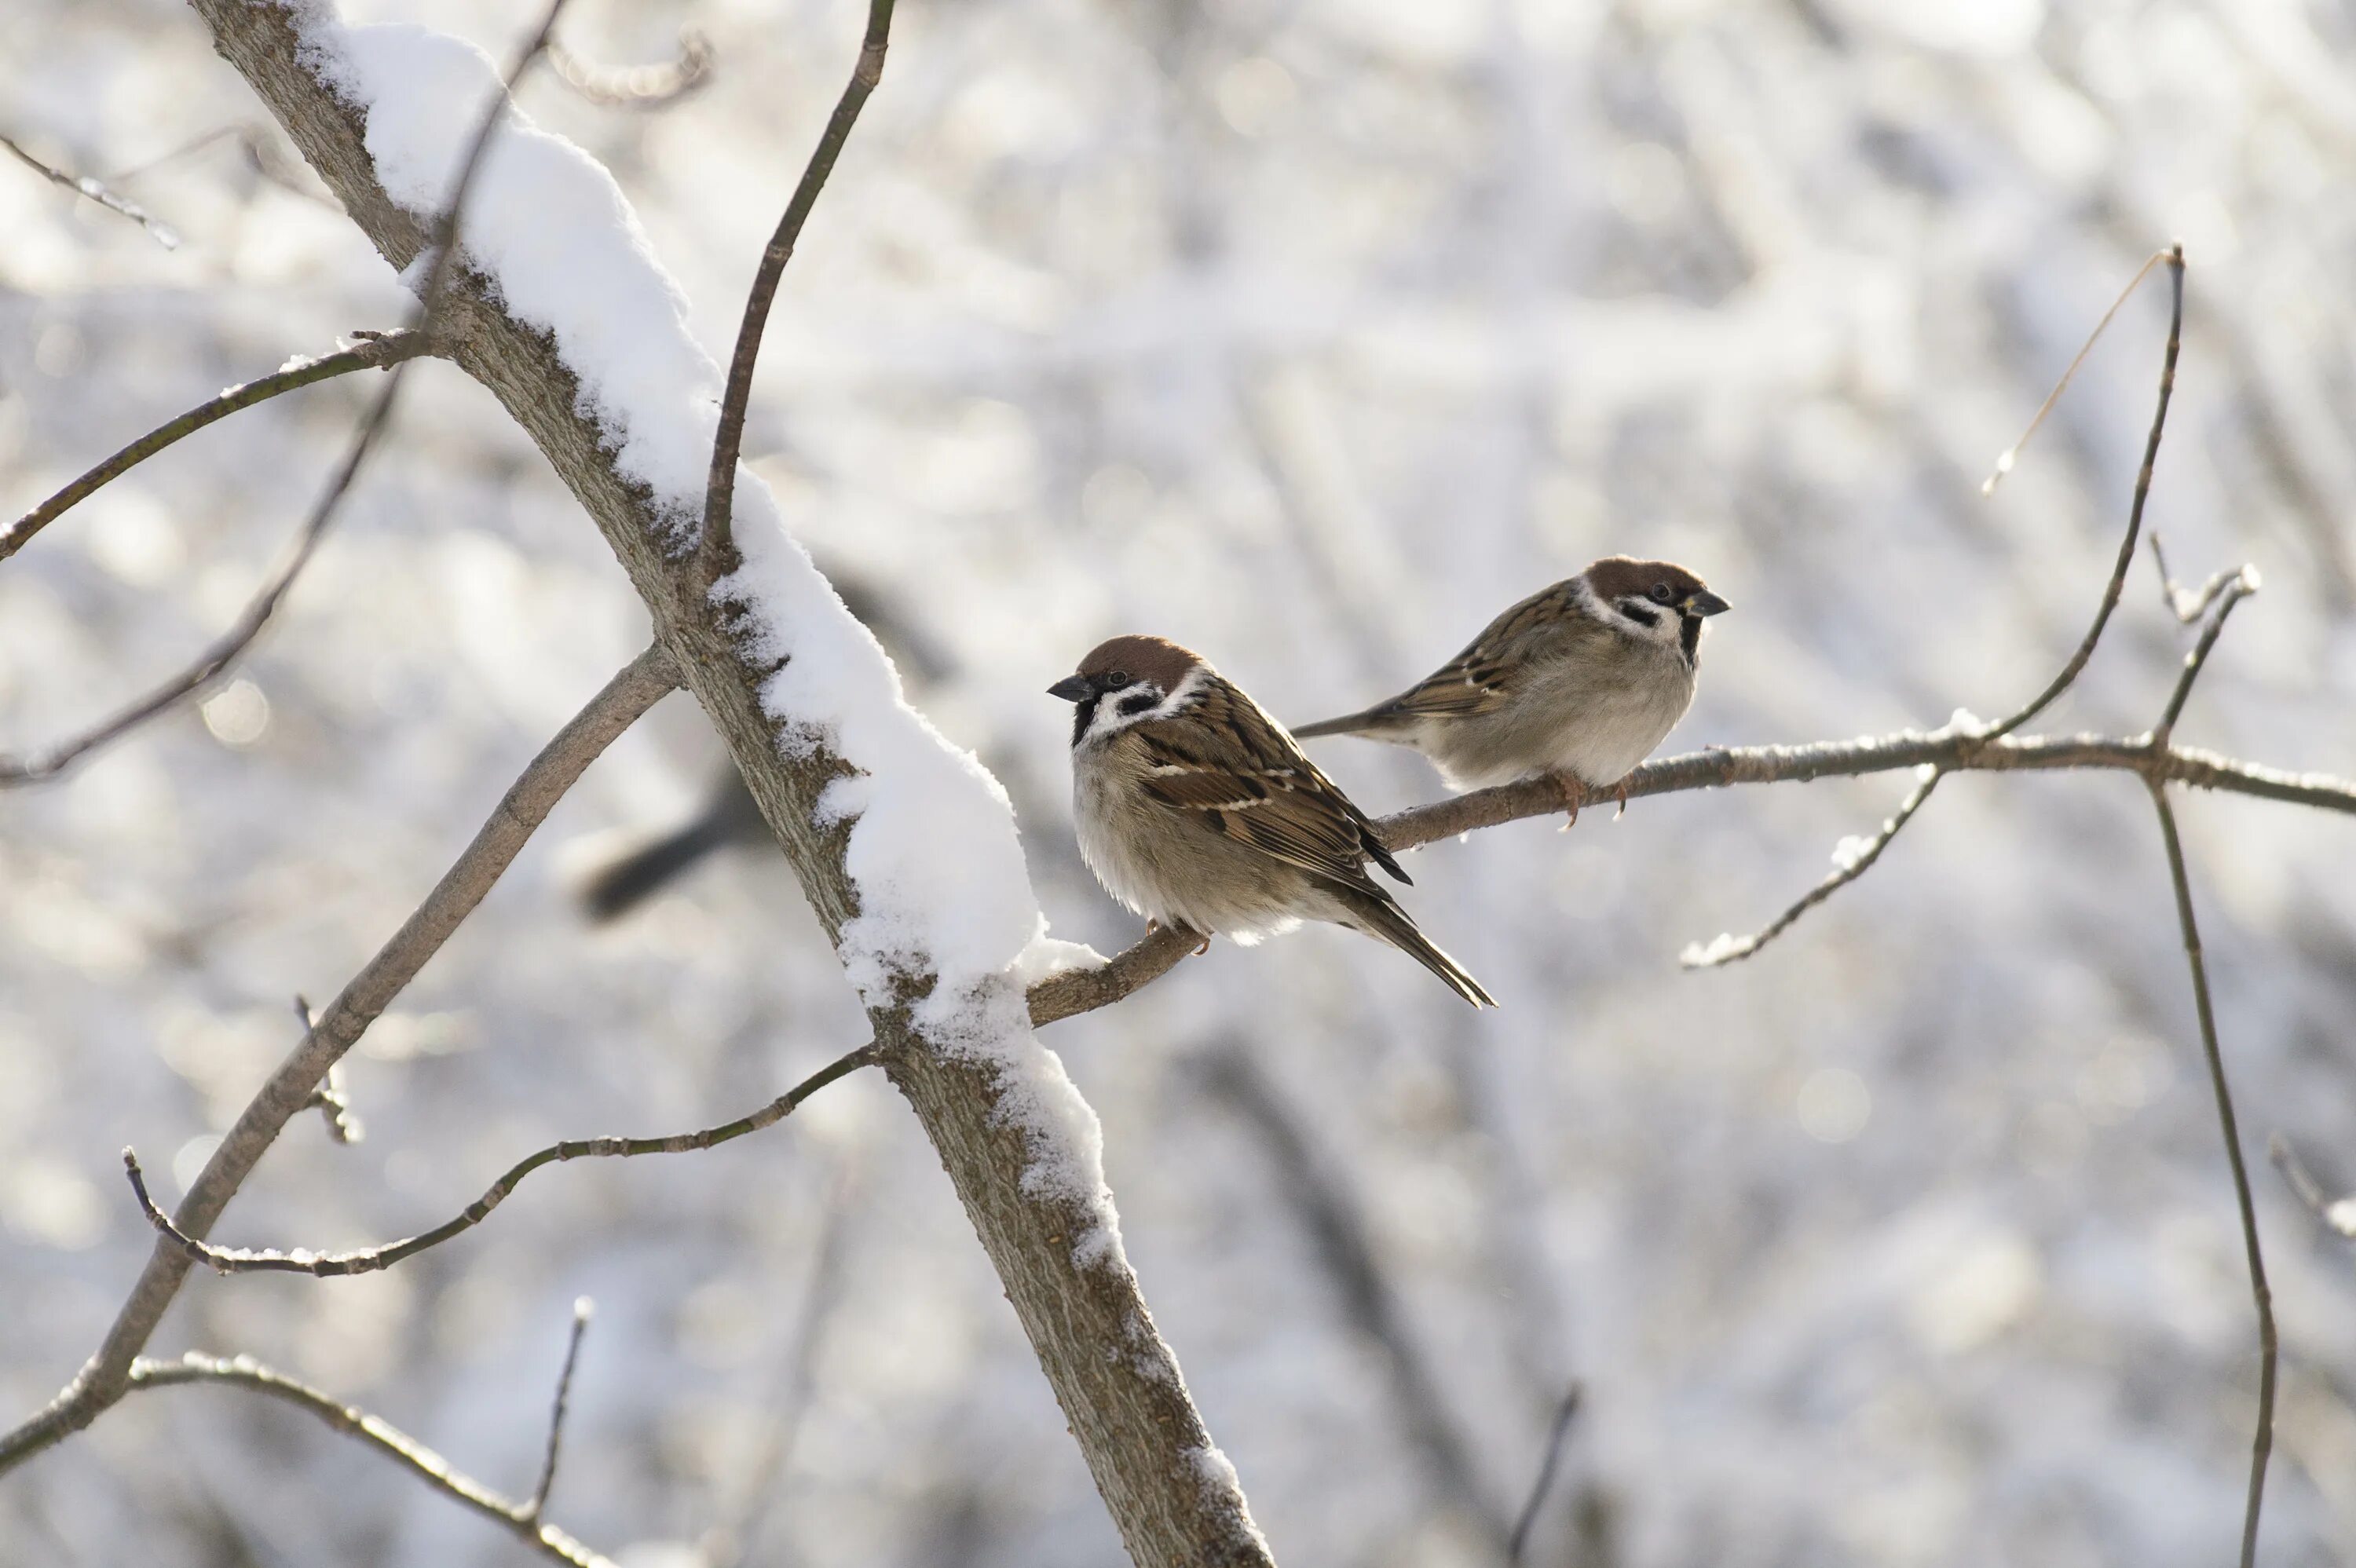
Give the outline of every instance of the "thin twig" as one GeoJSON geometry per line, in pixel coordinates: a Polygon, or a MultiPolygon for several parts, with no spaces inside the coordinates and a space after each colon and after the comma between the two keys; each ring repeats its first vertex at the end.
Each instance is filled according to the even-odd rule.
{"type": "MultiPolygon", "coordinates": [[[[1711,749],[1649,762],[1630,773],[1625,784],[1630,799],[1702,789],[1857,776],[1934,765],[1944,773],[2085,770],[2125,771],[2150,779],[2356,816],[2356,781],[2264,767],[2199,748],[2154,744],[2151,737],[2030,736],[1983,741],[1971,732],[1947,730],[1801,745],[1711,749]]],[[[1175,967],[1199,940],[1166,928],[1148,935],[1098,967],[1062,972],[1032,985],[1028,994],[1033,1022],[1042,1025],[1111,1005],[1175,967]]],[[[1538,780],[1492,787],[1402,811],[1375,822],[1387,848],[1398,853],[1520,819],[1558,817],[1562,797],[1551,781],[1538,780]]]]}
{"type": "Polygon", "coordinates": [[[1984,732],[1987,739],[1996,739],[2009,734],[2040,712],[2072,685],[2086,665],[2121,597],[2124,581],[2135,554],[2172,394],[2181,338],[2184,290],[2184,261],[2180,242],[2163,254],[2170,278],[2170,316],[2154,415],[2133,491],[2127,525],[2111,576],[2091,627],[2058,676],[2027,705],[1984,732]]]}
{"type": "Polygon", "coordinates": [[[564,1531],[454,1468],[443,1456],[380,1418],[244,1356],[220,1359],[192,1351],[173,1361],[140,1357],[128,1370],[126,1389],[140,1391],[194,1384],[225,1385],[263,1393],[302,1408],[402,1465],[431,1488],[495,1521],[546,1558],[578,1568],[615,1568],[609,1560],[564,1531]]]}
{"type": "Polygon", "coordinates": [[[2127,283],[2085,339],[2016,442],[2000,455],[1980,488],[1983,495],[1991,495],[2014,466],[2021,451],[2040,429],[2115,315],[2157,265],[2166,261],[2179,269],[2182,263],[2180,244],[2166,251],[2154,251],[2127,283]]]}
{"type": "Polygon", "coordinates": [[[2148,532],[2148,546],[2161,581],[2163,601],[2180,624],[2189,624],[2196,621],[2236,578],[2255,569],[2246,567],[2215,571],[2197,591],[2185,589],[2176,581],[2169,568],[2159,531],[2155,528],[2148,532]]]}
{"type": "Polygon", "coordinates": [[[429,1231],[379,1247],[328,1253],[294,1250],[223,1248],[208,1244],[177,1225],[151,1200],[136,1155],[127,1147],[123,1154],[127,1178],[148,1221],[165,1240],[190,1259],[221,1273],[279,1272],[333,1277],[376,1272],[389,1268],[478,1225],[509,1195],[523,1178],[545,1165],[586,1157],[622,1157],[700,1151],[772,1126],[819,1089],[880,1059],[873,1043],[846,1053],[756,1111],[730,1122],[691,1133],[648,1137],[605,1136],[561,1141],[535,1152],[514,1165],[459,1214],[429,1231]]]}
{"type": "Polygon", "coordinates": [[[585,1295],[575,1299],[567,1348],[553,1397],[541,1468],[533,1491],[520,1511],[523,1520],[536,1525],[541,1520],[555,1478],[563,1428],[568,1413],[570,1392],[582,1344],[594,1312],[594,1302],[585,1295]]]}
{"type": "Polygon", "coordinates": [[[1797,922],[1807,912],[1869,871],[1886,848],[1926,802],[1944,773],[1933,764],[1872,837],[1861,844],[1846,839],[1836,851],[1836,870],[1755,933],[1739,938],[1723,935],[1708,944],[1691,944],[1680,954],[1680,965],[1690,969],[1720,966],[1748,958],[1797,922]]]}
{"type": "Polygon", "coordinates": [[[181,241],[176,231],[94,178],[71,175],[34,156],[15,141],[0,135],[0,146],[48,180],[139,224],[158,244],[167,251],[177,249],[181,241]]]}
{"type": "Polygon", "coordinates": [[[2192,650],[2187,655],[2179,678],[2154,733],[2156,741],[2166,745],[2228,617],[2238,603],[2259,591],[2260,578],[2254,567],[2245,566],[2229,579],[2217,595],[2216,610],[2205,624],[2192,650]]]}
{"type": "Polygon", "coordinates": [[[1574,1382],[1567,1391],[1555,1413],[1539,1470],[1509,1538],[1507,1563],[1516,1566],[1523,1562],[1530,1534],[1557,1474],[1570,1427],[1583,1398],[1583,1385],[1574,1382]]]}
{"type": "Polygon", "coordinates": [[[318,357],[296,361],[272,374],[230,389],[133,442],[0,530],[0,560],[5,560],[51,521],[143,461],[223,417],[299,388],[361,369],[387,368],[429,352],[429,340],[419,331],[397,330],[365,336],[350,348],[318,357]]]}
{"type": "Polygon", "coordinates": [[[548,49],[551,65],[562,81],[581,97],[600,106],[652,109],[669,106],[703,84],[710,76],[714,53],[708,37],[692,27],[680,29],[679,53],[673,60],[655,65],[621,68],[594,64],[574,55],[559,41],[552,40],[548,49]]]}
{"type": "Polygon", "coordinates": [[[830,175],[863,105],[882,77],[894,0],[870,0],[866,27],[858,60],[779,222],[765,249],[750,290],[731,360],[708,478],[701,532],[696,545],[705,582],[713,582],[735,568],[732,527],[734,481],[755,369],[768,314],[784,271],[814,204],[830,175]]]}
{"type": "MultiPolygon", "coordinates": [[[[206,688],[222,676],[260,635],[316,549],[359,471],[390,421],[411,358],[393,361],[387,379],[364,417],[345,456],[283,560],[230,628],[195,663],[100,723],[23,762],[0,757],[0,788],[56,777],[73,763],[206,688]]],[[[434,251],[408,329],[427,339],[457,247],[461,219],[487,146],[508,107],[515,82],[544,48],[552,26],[568,0],[553,0],[535,33],[528,39],[482,117],[455,185],[452,201],[434,229],[434,251]]]]}
{"type": "Polygon", "coordinates": [[[2258,1406],[2240,1557],[2241,1568],[2253,1568],[2268,1460],[2272,1445],[2277,1365],[2277,1335],[2247,1171],[2239,1139],[2236,1119],[2218,1039],[2212,1003],[2176,818],[2162,783],[2147,777],[2146,781],[2159,821],[2195,1000],[2199,1027],[2232,1177],[2245,1250],[2245,1261],[2257,1318],[2261,1360],[2258,1406]]]}
{"type": "MultiPolygon", "coordinates": [[[[441,947],[500,877],[549,812],[605,748],[679,682],[669,654],[655,644],[616,675],[532,760],[430,893],[342,992],[243,1110],[186,1195],[173,1220],[180,1233],[202,1239],[290,1120],[309,1104],[315,1087],[441,947]]],[[[135,1285],[91,1360],[49,1404],[0,1437],[0,1474],[83,1427],[121,1397],[131,1367],[176,1296],[193,1261],[178,1244],[160,1237],[135,1285]]]]}
{"type": "Polygon", "coordinates": [[[2356,1240],[2356,1196],[2332,1200],[2279,1131],[2269,1137],[2269,1157],[2298,1200],[2329,1228],[2346,1239],[2356,1240]]]}

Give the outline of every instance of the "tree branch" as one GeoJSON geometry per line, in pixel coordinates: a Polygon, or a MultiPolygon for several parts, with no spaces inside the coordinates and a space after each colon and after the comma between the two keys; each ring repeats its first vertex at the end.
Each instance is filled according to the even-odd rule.
{"type": "Polygon", "coordinates": [[[1573,1382],[1558,1405],[1537,1475],[1509,1537],[1507,1554],[1508,1568],[1517,1568],[1525,1560],[1529,1537],[1557,1474],[1571,1425],[1583,1401],[1583,1385],[1573,1382]]]}
{"type": "Polygon", "coordinates": [[[586,1157],[622,1157],[705,1150],[776,1124],[819,1089],[879,1060],[872,1043],[842,1055],[759,1110],[728,1123],[691,1133],[649,1137],[606,1136],[562,1141],[544,1147],[515,1164],[456,1217],[417,1235],[375,1248],[324,1253],[305,1250],[252,1250],[212,1246],[186,1232],[151,1200],[136,1155],[127,1147],[122,1156],[133,1191],[151,1226],[188,1258],[219,1273],[280,1272],[332,1277],[382,1271],[482,1223],[528,1174],[546,1165],[586,1157]]]}
{"type": "Polygon", "coordinates": [[[2207,595],[2217,600],[2216,609],[2202,629],[2193,649],[2186,656],[2180,675],[2153,734],[2155,744],[2166,745],[2228,617],[2239,602],[2259,591],[2260,578],[2254,567],[2245,566],[2226,578],[2214,593],[2207,595]]]}
{"type": "Polygon", "coordinates": [[[2251,1187],[2239,1139],[2235,1115],[2217,1034],[2214,1013],[2183,853],[2173,810],[2162,783],[2147,776],[2146,782],[2159,822],[2195,999],[2199,1027],[2233,1182],[2245,1250],[2245,1260],[2256,1314],[2261,1360],[2257,1415],[2240,1556],[2241,1568],[2253,1568],[2266,1470],[2272,1445],[2277,1366],[2277,1334],[2259,1239],[2251,1187]]]}
{"type": "Polygon", "coordinates": [[[230,389],[133,442],[0,530],[0,560],[5,560],[51,521],[143,461],[226,416],[285,392],[359,369],[384,368],[430,352],[430,342],[422,332],[402,329],[389,332],[359,334],[355,347],[316,358],[301,359],[272,374],[230,389]]]}
{"type": "Polygon", "coordinates": [[[47,179],[136,223],[166,251],[177,249],[180,242],[178,235],[171,229],[92,177],[73,176],[36,157],[13,140],[0,136],[0,146],[47,179]]]}
{"type": "MultiPolygon", "coordinates": [[[[677,683],[668,653],[652,646],[614,677],[526,768],[466,849],[401,928],[348,985],[244,1109],[188,1190],[175,1218],[178,1232],[200,1240],[208,1232],[289,1120],[310,1104],[314,1089],[488,891],[545,816],[597,755],[677,683]]],[[[0,1438],[0,1474],[83,1427],[123,1395],[132,1366],[183,1282],[193,1260],[171,1239],[161,1238],[98,1351],[48,1406],[0,1438]]]]}
{"type": "Polygon", "coordinates": [[[707,485],[702,528],[696,549],[707,585],[736,569],[732,528],[734,490],[754,372],[772,302],[799,235],[848,139],[866,99],[882,80],[894,0],[870,0],[866,27],[858,59],[787,208],[764,251],[748,295],[730,363],[707,485]]]}
{"type": "MultiPolygon", "coordinates": [[[[1708,788],[1856,776],[1931,766],[1944,773],[2082,770],[2123,771],[2153,780],[2356,815],[2356,783],[2323,774],[2291,773],[2231,759],[2205,750],[2155,743],[2151,737],[2051,736],[1986,738],[1969,731],[1948,729],[1800,745],[1709,749],[1644,763],[1627,777],[1630,799],[1708,788]]],[[[1387,847],[1397,853],[1522,819],[1559,816],[1562,798],[1552,783],[1542,778],[1472,792],[1378,818],[1375,824],[1387,847]]],[[[1174,967],[1197,940],[1165,929],[1149,935],[1097,968],[1065,972],[1035,983],[1028,991],[1034,1022],[1042,1024],[1110,1005],[1174,967]]]]}
{"type": "MultiPolygon", "coordinates": [[[[575,1568],[614,1568],[612,1562],[560,1529],[540,1520],[534,1505],[515,1503],[456,1470],[438,1453],[381,1419],[246,1357],[217,1358],[192,1351],[175,1361],[140,1357],[128,1370],[125,1387],[130,1392],[195,1384],[224,1385],[265,1394],[306,1411],[403,1466],[431,1488],[493,1520],[543,1556],[575,1568]]],[[[553,1457],[553,1432],[549,1454],[553,1457]]]]}
{"type": "Polygon", "coordinates": [[[564,1358],[553,1396],[541,1469],[531,1495],[520,1509],[520,1519],[535,1526],[541,1522],[553,1484],[560,1456],[562,1431],[568,1413],[570,1392],[582,1344],[594,1312],[594,1304],[589,1296],[576,1297],[564,1358]]]}

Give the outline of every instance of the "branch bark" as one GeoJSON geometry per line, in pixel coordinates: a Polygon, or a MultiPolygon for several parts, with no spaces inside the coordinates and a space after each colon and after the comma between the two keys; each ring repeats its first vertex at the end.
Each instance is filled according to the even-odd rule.
{"type": "MultiPolygon", "coordinates": [[[[1125,1265],[1075,1267],[1073,1244],[1092,1221],[1081,1200],[1023,1190],[1028,1155],[1020,1132],[996,1113],[1002,1089],[991,1066],[935,1054],[912,1030],[905,997],[870,1012],[877,1051],[925,1126],[1025,1328],[1133,1560],[1148,1568],[1271,1563],[1233,1473],[1217,1456],[1131,1273],[1125,1265]]],[[[477,277],[455,269],[434,319],[453,360],[493,392],[541,451],[600,528],[653,617],[658,643],[669,651],[724,741],[830,938],[858,912],[844,862],[848,824],[818,811],[820,792],[850,769],[823,745],[782,750],[758,691],[768,672],[745,664],[696,559],[669,559],[651,496],[616,470],[605,432],[579,410],[576,381],[548,337],[505,315],[477,277]]],[[[223,57],[245,78],[389,263],[405,270],[425,244],[425,225],[385,195],[366,153],[360,119],[302,63],[294,16],[276,5],[240,0],[191,0],[223,57]]],[[[187,1257],[167,1240],[158,1243],[179,1270],[187,1257]]]]}

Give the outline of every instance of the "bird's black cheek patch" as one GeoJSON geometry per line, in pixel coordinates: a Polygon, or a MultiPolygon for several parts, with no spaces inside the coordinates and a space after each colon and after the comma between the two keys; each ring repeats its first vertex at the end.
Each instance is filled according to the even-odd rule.
{"type": "Polygon", "coordinates": [[[1161,699],[1158,694],[1151,691],[1141,691],[1121,699],[1117,705],[1117,711],[1123,716],[1133,718],[1147,712],[1158,705],[1161,699]]]}
{"type": "Polygon", "coordinates": [[[1619,608],[1624,615],[1649,628],[1658,624],[1658,614],[1656,611],[1639,602],[1632,600],[1620,601],[1619,608]]]}

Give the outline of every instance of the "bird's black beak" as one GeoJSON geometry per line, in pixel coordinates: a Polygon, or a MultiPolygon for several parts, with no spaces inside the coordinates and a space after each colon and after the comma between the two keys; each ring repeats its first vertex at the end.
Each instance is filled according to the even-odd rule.
{"type": "Polygon", "coordinates": [[[1066,677],[1047,688],[1048,695],[1071,702],[1076,703],[1084,700],[1092,694],[1094,688],[1091,682],[1085,677],[1076,674],[1066,677]]]}
{"type": "Polygon", "coordinates": [[[1730,607],[1726,600],[1706,590],[1700,590],[1688,596],[1683,603],[1682,609],[1687,615],[1708,617],[1725,612],[1730,607]]]}

